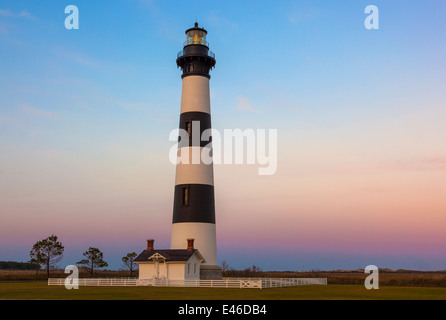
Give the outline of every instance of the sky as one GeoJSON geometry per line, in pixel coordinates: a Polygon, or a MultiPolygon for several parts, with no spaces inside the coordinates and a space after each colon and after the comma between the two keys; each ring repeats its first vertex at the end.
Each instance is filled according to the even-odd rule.
{"type": "Polygon", "coordinates": [[[238,269],[256,265],[265,270],[355,269],[373,265],[383,268],[426,270],[446,270],[446,74],[445,1],[437,0],[255,1],[67,0],[63,1],[0,0],[0,260],[28,261],[32,244],[55,233],[66,247],[60,267],[76,263],[90,246],[100,248],[111,268],[124,268],[121,258],[131,251],[142,252],[147,238],[154,238],[156,248],[169,248],[176,167],[169,162],[169,133],[178,126],[181,96],[181,70],[176,68],[176,56],[185,41],[184,31],[197,22],[207,30],[211,50],[216,54],[217,66],[211,73],[212,126],[216,129],[278,129],[278,172],[269,176],[258,176],[258,165],[218,165],[214,166],[218,259],[238,269]],[[367,30],[364,25],[366,5],[379,7],[379,30],[367,30]],[[79,30],[65,29],[65,8],[75,4],[79,10],[79,30]]]}

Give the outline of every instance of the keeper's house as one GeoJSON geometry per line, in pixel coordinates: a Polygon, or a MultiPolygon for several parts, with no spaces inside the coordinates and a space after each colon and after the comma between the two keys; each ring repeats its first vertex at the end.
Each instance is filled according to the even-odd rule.
{"type": "Polygon", "coordinates": [[[194,249],[194,239],[187,239],[187,249],[170,249],[154,250],[154,240],[150,238],[147,242],[147,249],[141,252],[141,254],[133,261],[139,264],[139,280],[157,279],[180,280],[200,280],[200,265],[206,261],[197,249],[194,249]]]}

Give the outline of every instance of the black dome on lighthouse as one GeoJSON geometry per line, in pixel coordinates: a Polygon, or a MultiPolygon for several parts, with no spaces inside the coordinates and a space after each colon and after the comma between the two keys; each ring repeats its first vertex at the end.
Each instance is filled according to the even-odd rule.
{"type": "Polygon", "coordinates": [[[205,33],[203,34],[207,34],[207,32],[204,28],[200,28],[198,25],[198,22],[195,22],[194,27],[186,30],[185,33],[187,34],[192,31],[203,32],[205,33]]]}

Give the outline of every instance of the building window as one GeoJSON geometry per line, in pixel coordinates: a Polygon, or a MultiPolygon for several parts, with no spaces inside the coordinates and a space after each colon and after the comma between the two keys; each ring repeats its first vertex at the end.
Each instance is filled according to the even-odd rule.
{"type": "Polygon", "coordinates": [[[190,263],[188,263],[187,266],[187,273],[190,274],[190,263]]]}
{"type": "Polygon", "coordinates": [[[184,187],[183,190],[183,205],[184,205],[188,206],[189,204],[189,187],[184,187]]]}
{"type": "Polygon", "coordinates": [[[198,264],[194,263],[194,274],[197,274],[197,270],[196,269],[197,265],[198,264]]]}

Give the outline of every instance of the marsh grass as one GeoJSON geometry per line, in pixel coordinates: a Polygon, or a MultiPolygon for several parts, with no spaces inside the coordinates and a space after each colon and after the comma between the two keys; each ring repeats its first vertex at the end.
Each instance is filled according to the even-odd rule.
{"type": "MultiPolygon", "coordinates": [[[[428,287],[446,287],[446,272],[384,272],[380,271],[379,276],[379,286],[428,287]]],[[[328,284],[351,285],[363,285],[366,278],[369,275],[362,272],[303,272],[299,273],[289,272],[263,272],[263,276],[268,277],[277,277],[281,278],[292,277],[305,277],[327,278],[328,284]]]]}
{"type": "MultiPolygon", "coordinates": [[[[46,281],[48,278],[45,270],[39,270],[38,275],[35,270],[0,270],[0,281],[46,281]]],[[[94,272],[94,277],[107,278],[125,278],[130,277],[130,271],[99,270],[94,272]]],[[[50,270],[50,278],[64,278],[68,276],[68,274],[64,274],[64,270],[50,270]]],[[[81,269],[80,268],[79,275],[82,278],[90,278],[90,271],[81,269]]],[[[133,271],[133,277],[138,277],[138,273],[133,271]]]]}

